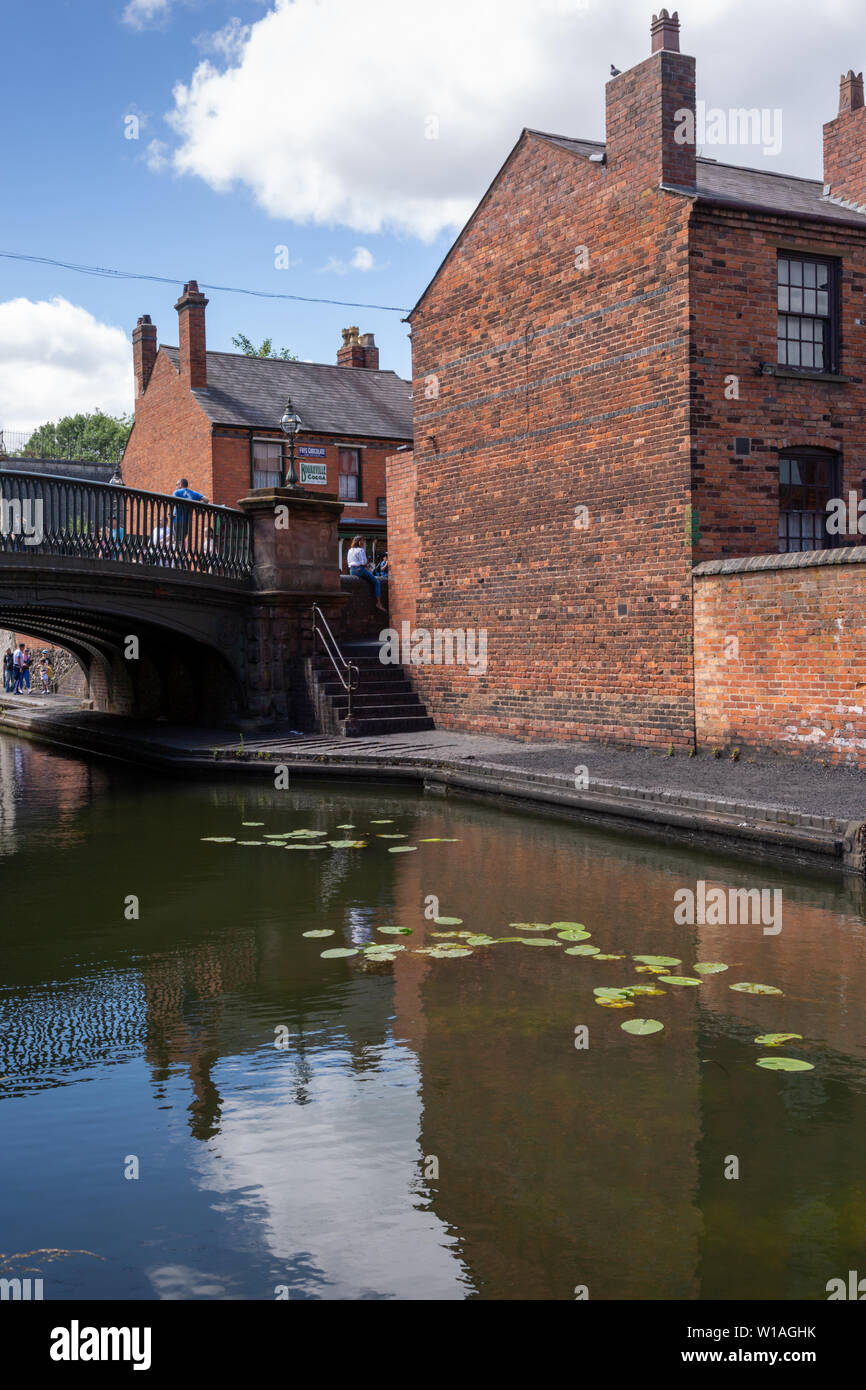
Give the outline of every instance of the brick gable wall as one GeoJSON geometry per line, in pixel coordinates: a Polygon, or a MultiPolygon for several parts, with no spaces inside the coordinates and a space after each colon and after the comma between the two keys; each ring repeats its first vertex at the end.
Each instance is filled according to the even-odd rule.
{"type": "MultiPolygon", "coordinates": [[[[472,675],[463,667],[420,667],[412,673],[440,725],[555,737],[585,735],[638,742],[687,744],[692,736],[690,589],[687,200],[621,183],[606,170],[526,135],[413,316],[418,626],[487,629],[488,672],[472,675]],[[588,508],[588,529],[575,528],[575,507],[588,508]]],[[[407,563],[408,502],[389,498],[393,571],[407,563]]]]}
{"type": "Polygon", "coordinates": [[[210,422],[194,397],[183,384],[178,373],[165,353],[159,351],[146,392],[137,399],[134,425],[121,465],[126,486],[164,493],[172,493],[180,476],[187,477],[192,487],[212,500],[214,483],[211,459],[211,429],[210,422]]]}

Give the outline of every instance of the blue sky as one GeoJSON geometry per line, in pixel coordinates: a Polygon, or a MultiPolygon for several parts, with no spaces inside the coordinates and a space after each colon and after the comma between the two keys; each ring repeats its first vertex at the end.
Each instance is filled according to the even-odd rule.
{"type": "MultiPolygon", "coordinates": [[[[173,277],[172,285],[101,279],[0,258],[0,427],[23,429],[71,409],[131,405],[128,335],[138,315],[149,311],[166,343],[178,340],[173,304],[185,278],[266,291],[410,307],[525,125],[602,139],[604,90],[611,61],[624,69],[648,55],[651,3],[639,0],[318,0],[33,0],[27,5],[6,5],[3,16],[4,104],[2,250],[173,277]],[[289,247],[290,269],[274,266],[278,246],[289,247]],[[139,120],[138,139],[126,139],[132,116],[139,120]]],[[[840,71],[864,66],[866,42],[858,0],[824,0],[818,28],[807,0],[696,0],[680,7],[683,50],[698,57],[698,94],[711,103],[780,109],[785,139],[775,155],[752,147],[703,151],[734,162],[820,176],[821,123],[835,114],[840,71]]],[[[398,313],[264,300],[213,292],[208,312],[208,346],[229,350],[235,332],[288,346],[303,359],[333,362],[344,325],[375,332],[383,365],[409,375],[408,331],[398,313]]]]}

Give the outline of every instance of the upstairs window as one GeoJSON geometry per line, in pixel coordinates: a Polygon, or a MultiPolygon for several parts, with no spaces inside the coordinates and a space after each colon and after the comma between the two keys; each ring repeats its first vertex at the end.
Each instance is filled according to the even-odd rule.
{"type": "Polygon", "coordinates": [[[273,488],[282,486],[283,468],[283,441],[272,441],[254,440],[253,445],[253,488],[273,488]]]}
{"type": "Polygon", "coordinates": [[[780,255],[778,259],[777,318],[777,362],[786,368],[833,373],[838,371],[838,355],[836,301],[837,264],[834,260],[802,256],[780,255]]]}
{"type": "Polygon", "coordinates": [[[360,451],[356,449],[340,449],[339,454],[338,496],[341,501],[361,501],[360,478],[360,451]]]}
{"type": "Polygon", "coordinates": [[[816,550],[834,547],[845,539],[827,532],[828,508],[829,501],[840,496],[840,465],[838,455],[818,449],[789,450],[779,458],[779,552],[816,550]]]}

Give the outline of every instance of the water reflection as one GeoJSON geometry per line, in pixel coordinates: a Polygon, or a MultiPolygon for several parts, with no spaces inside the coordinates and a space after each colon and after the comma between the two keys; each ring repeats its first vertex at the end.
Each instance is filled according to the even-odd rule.
{"type": "Polygon", "coordinates": [[[28,885],[38,905],[24,933],[14,912],[0,916],[0,1038],[4,1131],[0,1168],[6,1251],[61,1246],[98,1252],[104,1261],[71,1261],[45,1295],[271,1298],[280,1286],[301,1298],[571,1298],[580,1284],[595,1298],[823,1298],[826,1280],[856,1266],[866,1200],[859,1156],[866,1138],[866,1023],[858,1006],[866,980],[863,886],[589,831],[558,822],[380,788],[310,785],[281,794],[246,783],[190,785],[89,765],[0,739],[4,880],[28,885]],[[637,981],[632,965],[505,945],[453,962],[403,952],[391,968],[320,958],[323,947],[368,941],[385,922],[411,926],[413,946],[428,939],[428,897],[469,926],[501,935],[508,921],[582,920],[604,952],[657,952],[729,963],[730,972],[647,1001],[644,1011],[665,1021],[664,1034],[635,1040],[621,1031],[622,1014],[595,1006],[592,986],[637,981]],[[783,889],[784,930],[767,937],[757,927],[675,926],[674,891],[697,882],[783,889]],[[240,835],[243,821],[266,821],[266,832],[353,822],[370,837],[368,851],[302,853],[201,843],[202,835],[240,835]],[[802,1032],[815,1072],[787,1077],[759,1071],[754,1036],[766,1030],[802,1032]],[[387,815],[407,835],[457,837],[394,856],[369,822],[387,815]],[[783,997],[754,997],[729,990],[734,978],[777,984],[783,997]],[[148,1181],[124,1183],[120,1160],[136,1153],[148,1181]],[[574,1048],[576,1026],[589,1026],[589,1049],[574,1048]],[[139,919],[124,918],[129,893],[140,898],[139,919]],[[724,1178],[728,1156],[738,1156],[740,1180],[724,1178]],[[327,926],[334,937],[306,940],[301,932],[327,926]]]}

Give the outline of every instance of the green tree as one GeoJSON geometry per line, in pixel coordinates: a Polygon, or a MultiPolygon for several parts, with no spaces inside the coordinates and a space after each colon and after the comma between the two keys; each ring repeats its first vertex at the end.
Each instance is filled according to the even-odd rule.
{"type": "Polygon", "coordinates": [[[259,348],[255,347],[251,340],[242,333],[240,333],[232,339],[233,344],[246,356],[289,361],[296,361],[300,359],[287,348],[283,348],[278,351],[273,350],[272,337],[265,338],[259,348]]]}
{"type": "Polygon", "coordinates": [[[25,457],[63,458],[110,463],[116,463],[121,457],[132,427],[133,417],[125,415],[113,416],[97,409],[90,413],[81,413],[64,417],[55,423],[47,422],[32,432],[23,450],[25,457]]]}

